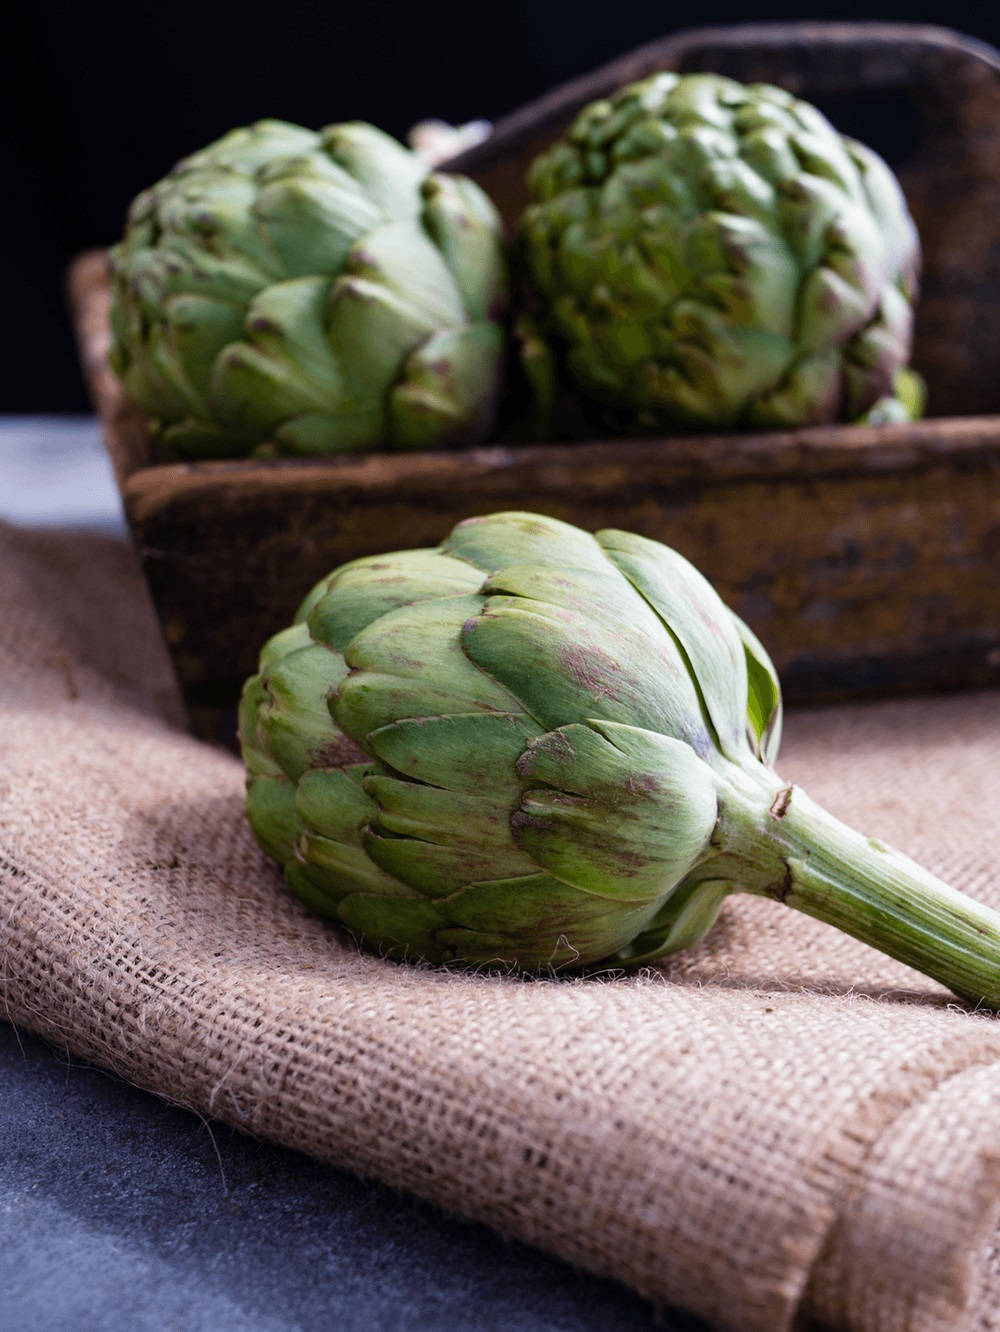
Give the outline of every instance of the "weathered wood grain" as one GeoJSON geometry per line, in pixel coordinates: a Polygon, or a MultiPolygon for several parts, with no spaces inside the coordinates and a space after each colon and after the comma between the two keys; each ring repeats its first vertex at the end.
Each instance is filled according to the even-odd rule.
{"type": "Polygon", "coordinates": [[[88,252],[78,257],[70,267],[67,284],[69,301],[76,331],[81,364],[91,397],[101,422],[106,446],[120,488],[133,472],[154,462],[152,444],[143,414],[125,395],[108,362],[110,293],[107,253],[101,250],[88,252]]]}

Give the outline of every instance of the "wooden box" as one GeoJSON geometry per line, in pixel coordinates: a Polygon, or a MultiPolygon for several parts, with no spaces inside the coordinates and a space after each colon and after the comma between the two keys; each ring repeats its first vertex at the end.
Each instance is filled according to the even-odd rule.
{"type": "Polygon", "coordinates": [[[197,733],[232,743],[236,699],[264,638],[287,623],[303,593],[324,573],[354,555],[434,543],[460,518],[506,508],[533,509],[593,528],[612,525],[632,529],[671,543],[699,566],[766,643],[791,699],[1000,683],[1000,54],[941,29],[911,26],[812,24],[697,30],[652,44],[558,90],[500,123],[493,137],[452,164],[479,179],[510,218],[518,212],[525,164],[590,99],[656,69],[713,70],[742,80],[775,82],[821,106],[839,128],[878,149],[898,173],[922,235],[924,271],[914,362],[928,382],[930,417],[919,424],[536,445],[399,455],[376,453],[329,459],[155,464],[142,416],[125,398],[107,366],[108,272],[104,252],[84,255],[72,266],[70,285],[83,362],[122,492],[125,509],[197,733]]]}

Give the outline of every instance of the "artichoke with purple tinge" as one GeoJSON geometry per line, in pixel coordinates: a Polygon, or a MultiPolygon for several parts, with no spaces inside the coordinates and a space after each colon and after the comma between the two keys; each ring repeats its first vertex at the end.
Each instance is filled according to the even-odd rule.
{"type": "Polygon", "coordinates": [[[438,547],[363,558],[336,569],[308,594],[292,626],[269,640],[243,693],[239,720],[250,821],[261,847],[282,865],[289,887],[304,902],[347,927],[368,947],[391,957],[540,972],[638,965],[696,943],[710,928],[729,893],[742,890],[774,899],[831,923],[935,977],[971,1001],[1000,1007],[1000,915],[957,893],[906,858],[842,825],[773,770],[781,729],[781,695],[774,668],[760,643],[685,558],[657,542],[621,531],[586,532],[548,517],[502,512],[459,524],[438,547]]]}

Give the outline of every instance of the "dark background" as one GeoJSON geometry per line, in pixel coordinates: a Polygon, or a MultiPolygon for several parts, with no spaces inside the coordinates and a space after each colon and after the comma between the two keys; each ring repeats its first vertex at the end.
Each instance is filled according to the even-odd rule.
{"type": "Polygon", "coordinates": [[[695,25],[802,19],[859,19],[937,23],[1000,45],[1000,9],[966,0],[929,7],[802,8],[787,4],[738,9],[715,2],[693,9],[637,0],[581,5],[570,0],[516,0],[493,6],[480,0],[395,3],[275,1],[234,6],[205,0],[114,0],[94,5],[41,5],[35,0],[8,0],[0,60],[5,157],[0,212],[0,259],[4,317],[0,322],[0,412],[85,411],[89,405],[78,373],[63,292],[64,266],[81,249],[115,242],[130,198],[165,173],[174,161],[233,127],[268,115],[315,127],[339,120],[365,118],[400,136],[414,121],[431,115],[456,122],[483,116],[494,120],[550,87],[655,37],[695,25]]]}

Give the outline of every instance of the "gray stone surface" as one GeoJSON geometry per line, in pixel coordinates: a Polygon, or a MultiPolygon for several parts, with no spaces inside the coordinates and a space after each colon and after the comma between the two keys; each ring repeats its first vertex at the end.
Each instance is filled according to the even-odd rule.
{"type": "Polygon", "coordinates": [[[0,1326],[7,1332],[265,1332],[338,1328],[338,1332],[394,1332],[398,1329],[530,1329],[538,1331],[694,1332],[699,1325],[679,1316],[657,1318],[651,1307],[616,1284],[574,1271],[570,1266],[372,1182],[357,1179],[304,1157],[203,1121],[0,1022],[0,1326]]]}
{"type": "Polygon", "coordinates": [[[60,526],[102,531],[124,536],[126,529],[117,489],[95,418],[87,416],[44,417],[40,416],[0,417],[0,518],[27,526],[60,526]]]}

